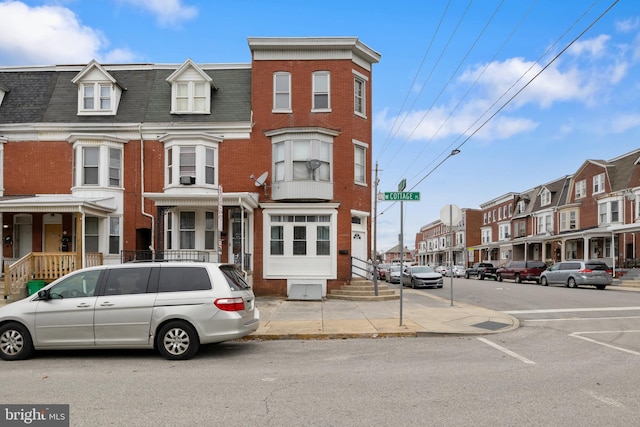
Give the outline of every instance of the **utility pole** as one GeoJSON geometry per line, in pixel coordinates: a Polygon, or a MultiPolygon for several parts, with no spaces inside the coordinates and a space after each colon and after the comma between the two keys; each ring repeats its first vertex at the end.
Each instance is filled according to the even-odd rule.
{"type": "Polygon", "coordinates": [[[377,262],[377,212],[378,190],[378,186],[379,182],[378,175],[378,162],[376,161],[375,173],[374,184],[374,206],[372,222],[373,232],[373,237],[372,254],[371,259],[374,264],[378,263],[377,262]]]}

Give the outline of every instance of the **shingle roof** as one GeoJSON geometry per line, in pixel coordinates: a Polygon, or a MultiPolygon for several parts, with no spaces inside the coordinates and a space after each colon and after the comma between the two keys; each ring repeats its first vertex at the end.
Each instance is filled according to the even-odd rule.
{"type": "Polygon", "coordinates": [[[215,80],[218,90],[214,90],[211,95],[211,114],[170,114],[171,102],[171,86],[165,79],[175,70],[169,69],[138,68],[109,70],[109,72],[124,88],[116,116],[77,116],[78,100],[77,86],[71,82],[78,71],[8,71],[0,69],[0,84],[9,90],[0,106],[0,124],[31,123],[131,123],[142,122],[151,123],[174,122],[246,122],[251,120],[251,70],[247,68],[204,70],[207,74],[215,80]]]}

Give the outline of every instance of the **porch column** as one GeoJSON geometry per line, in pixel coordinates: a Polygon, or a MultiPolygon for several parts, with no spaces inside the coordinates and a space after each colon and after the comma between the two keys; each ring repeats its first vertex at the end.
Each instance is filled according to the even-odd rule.
{"type": "Polygon", "coordinates": [[[157,209],[157,217],[156,240],[156,251],[163,253],[165,252],[166,248],[164,240],[165,223],[165,219],[166,213],[169,209],[169,207],[163,206],[159,206],[157,209]]]}
{"type": "Polygon", "coordinates": [[[81,211],[76,214],[76,231],[75,235],[76,241],[75,245],[76,249],[76,256],[78,264],[78,268],[82,268],[84,264],[84,250],[83,246],[84,226],[84,216],[81,211]]]}
{"type": "Polygon", "coordinates": [[[589,257],[590,249],[589,242],[589,238],[587,237],[583,237],[583,260],[587,260],[589,257]]]}

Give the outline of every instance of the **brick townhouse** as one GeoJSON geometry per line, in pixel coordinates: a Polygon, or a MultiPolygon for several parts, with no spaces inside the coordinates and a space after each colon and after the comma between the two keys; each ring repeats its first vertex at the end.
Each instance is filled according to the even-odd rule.
{"type": "MultiPolygon", "coordinates": [[[[467,253],[466,266],[473,262],[487,261],[499,266],[511,260],[541,260],[548,263],[572,259],[601,259],[616,269],[638,265],[638,239],[640,232],[640,148],[609,160],[586,159],[577,171],[520,193],[508,193],[483,203],[479,210],[481,221],[472,227],[468,218],[456,227],[456,245],[463,241],[467,253]]],[[[421,228],[415,239],[420,263],[442,264],[447,261],[450,239],[446,238],[448,231],[439,220],[421,228]]],[[[463,264],[455,258],[454,263],[463,264]]]]}
{"type": "Polygon", "coordinates": [[[0,68],[0,214],[3,226],[3,262],[6,280],[15,280],[26,267],[61,273],[83,266],[143,259],[195,259],[237,263],[258,294],[286,295],[303,288],[322,295],[350,280],[352,257],[366,261],[370,252],[372,117],[372,68],[381,56],[355,37],[321,37],[317,38],[248,38],[251,64],[198,64],[187,58],[183,64],[101,64],[93,60],[87,64],[0,68]]]}

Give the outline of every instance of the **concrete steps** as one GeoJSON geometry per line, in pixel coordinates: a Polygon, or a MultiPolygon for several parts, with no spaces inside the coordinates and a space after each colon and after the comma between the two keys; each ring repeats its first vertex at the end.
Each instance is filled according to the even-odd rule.
{"type": "Polygon", "coordinates": [[[379,301],[398,300],[399,296],[394,289],[389,289],[385,282],[378,281],[378,296],[375,295],[375,288],[372,281],[364,279],[353,279],[349,285],[345,285],[338,289],[334,289],[327,294],[327,298],[336,299],[360,301],[379,301]]]}

